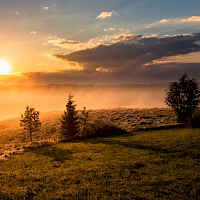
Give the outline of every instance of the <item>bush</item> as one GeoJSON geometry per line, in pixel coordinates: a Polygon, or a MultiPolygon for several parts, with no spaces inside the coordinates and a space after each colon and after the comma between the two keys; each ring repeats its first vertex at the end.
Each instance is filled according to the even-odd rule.
{"type": "Polygon", "coordinates": [[[200,128],[200,107],[194,114],[193,118],[191,120],[191,126],[195,128],[200,128]]]}
{"type": "Polygon", "coordinates": [[[87,133],[88,134],[84,136],[88,136],[91,137],[98,136],[102,136],[117,135],[121,134],[126,133],[126,131],[112,124],[109,124],[104,122],[100,120],[95,120],[94,122],[88,123],[87,128],[86,126],[87,133]]]}

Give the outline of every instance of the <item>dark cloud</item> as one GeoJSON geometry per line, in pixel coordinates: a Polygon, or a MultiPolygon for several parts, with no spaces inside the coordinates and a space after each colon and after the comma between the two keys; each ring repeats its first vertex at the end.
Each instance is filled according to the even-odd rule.
{"type": "Polygon", "coordinates": [[[200,39],[200,33],[195,33],[197,34],[179,35],[168,37],[145,37],[140,35],[132,40],[120,42],[107,46],[101,45],[97,47],[62,55],[56,55],[57,57],[67,61],[79,63],[84,66],[84,70],[80,72],[73,72],[73,75],[66,72],[59,73],[45,76],[56,78],[56,80],[68,82],[67,80],[80,83],[114,84],[131,83],[153,83],[174,81],[184,73],[187,73],[194,77],[200,77],[200,63],[188,63],[172,62],[155,62],[160,60],[165,61],[166,58],[170,56],[187,55],[187,54],[200,51],[200,47],[199,43],[200,39]]]}
{"type": "Polygon", "coordinates": [[[67,41],[60,42],[60,44],[80,44],[80,41],[70,40],[65,40],[67,41]]]}
{"type": "Polygon", "coordinates": [[[117,69],[121,71],[131,70],[131,69],[136,67],[140,67],[144,64],[150,62],[154,60],[159,59],[170,56],[174,56],[184,54],[188,54],[188,53],[200,51],[200,46],[194,42],[200,41],[200,34],[193,34],[191,35],[180,35],[169,37],[162,38],[156,37],[147,38],[143,37],[137,37],[133,39],[135,40],[130,40],[125,42],[121,42],[107,46],[102,45],[92,49],[88,49],[75,52],[68,54],[61,55],[57,55],[58,58],[67,59],[65,60],[78,62],[84,65],[86,70],[95,71],[99,67],[109,68],[113,68],[117,69]]]}
{"type": "MultiPolygon", "coordinates": [[[[64,84],[68,83],[73,84],[120,84],[143,83],[163,83],[175,81],[184,73],[186,73],[191,76],[200,80],[200,63],[195,63],[191,61],[191,63],[187,63],[173,62],[164,62],[152,62],[161,59],[164,61],[166,57],[170,56],[185,55],[194,52],[200,52],[200,45],[198,45],[200,40],[200,33],[196,34],[186,35],[179,35],[171,37],[160,38],[156,37],[147,38],[140,36],[137,37],[133,40],[122,42],[107,46],[102,45],[95,48],[79,51],[64,55],[57,55],[57,57],[63,59],[67,62],[79,63],[85,67],[83,71],[70,70],[48,73],[50,72],[33,73],[23,74],[19,79],[22,84],[50,84],[55,83],[60,84],[64,84]]],[[[15,80],[16,83],[19,80],[15,80]]],[[[12,83],[8,81],[6,83],[12,83]]]]}
{"type": "Polygon", "coordinates": [[[17,76],[14,80],[11,76],[10,80],[6,79],[3,83],[1,79],[0,82],[2,84],[21,84],[25,85],[32,84],[55,84],[53,83],[60,84],[130,84],[134,83],[138,84],[157,83],[166,83],[174,81],[178,79],[183,73],[187,73],[190,77],[199,78],[200,76],[200,63],[167,63],[163,64],[156,64],[149,67],[138,68],[138,66],[131,71],[126,71],[124,70],[112,72],[98,71],[93,72],[81,71],[64,71],[48,73],[42,72],[30,73],[24,74],[17,79],[17,76]]]}

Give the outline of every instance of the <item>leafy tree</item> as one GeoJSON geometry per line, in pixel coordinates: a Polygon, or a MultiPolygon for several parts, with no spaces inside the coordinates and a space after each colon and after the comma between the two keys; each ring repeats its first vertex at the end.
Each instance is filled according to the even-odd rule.
{"type": "Polygon", "coordinates": [[[66,105],[66,110],[62,116],[61,123],[61,134],[65,137],[63,138],[67,139],[67,137],[72,137],[76,135],[78,133],[79,129],[78,113],[78,111],[76,111],[76,105],[74,104],[73,97],[70,92],[68,99],[68,101],[66,105]]]}
{"type": "Polygon", "coordinates": [[[166,97],[165,101],[168,106],[172,107],[177,115],[178,121],[178,122],[185,123],[189,121],[192,117],[194,112],[198,106],[200,102],[200,92],[198,88],[198,83],[195,79],[191,78],[188,78],[187,74],[184,74],[177,82],[173,82],[169,85],[169,89],[167,90],[166,91],[166,97]]]}
{"type": "Polygon", "coordinates": [[[30,137],[30,141],[32,142],[32,133],[38,130],[41,125],[41,123],[39,119],[39,112],[34,109],[35,108],[31,108],[28,106],[27,105],[26,110],[24,114],[21,114],[20,125],[24,127],[23,129],[27,131],[29,133],[30,137]]]}

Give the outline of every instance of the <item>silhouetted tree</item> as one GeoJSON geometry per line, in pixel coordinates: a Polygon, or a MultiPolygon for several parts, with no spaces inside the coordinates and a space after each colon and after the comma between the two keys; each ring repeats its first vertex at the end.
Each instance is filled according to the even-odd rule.
{"type": "Polygon", "coordinates": [[[41,123],[39,119],[39,113],[37,110],[36,112],[34,108],[29,108],[29,105],[28,107],[27,105],[26,110],[24,114],[21,114],[20,125],[24,127],[23,129],[27,131],[29,133],[30,137],[30,141],[32,142],[32,133],[38,130],[41,125],[41,123]]]}
{"type": "Polygon", "coordinates": [[[200,102],[200,92],[198,88],[198,83],[195,79],[191,78],[188,78],[187,74],[184,74],[177,82],[173,82],[169,85],[169,89],[167,90],[166,91],[166,97],[165,101],[168,106],[172,107],[177,115],[178,122],[185,123],[192,118],[194,112],[198,106],[200,102]]]}
{"type": "Polygon", "coordinates": [[[75,136],[78,132],[79,131],[79,127],[78,114],[77,116],[78,111],[76,111],[76,105],[74,104],[73,97],[70,92],[68,99],[68,101],[66,105],[66,110],[62,116],[61,123],[61,134],[63,135],[64,139],[67,139],[67,137],[71,137],[75,136]]]}

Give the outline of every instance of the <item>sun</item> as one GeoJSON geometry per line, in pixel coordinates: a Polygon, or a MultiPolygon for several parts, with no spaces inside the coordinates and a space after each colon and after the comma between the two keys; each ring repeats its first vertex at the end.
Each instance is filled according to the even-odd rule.
{"type": "Polygon", "coordinates": [[[7,75],[11,74],[12,69],[10,63],[8,61],[4,60],[0,60],[0,75],[7,75]]]}

